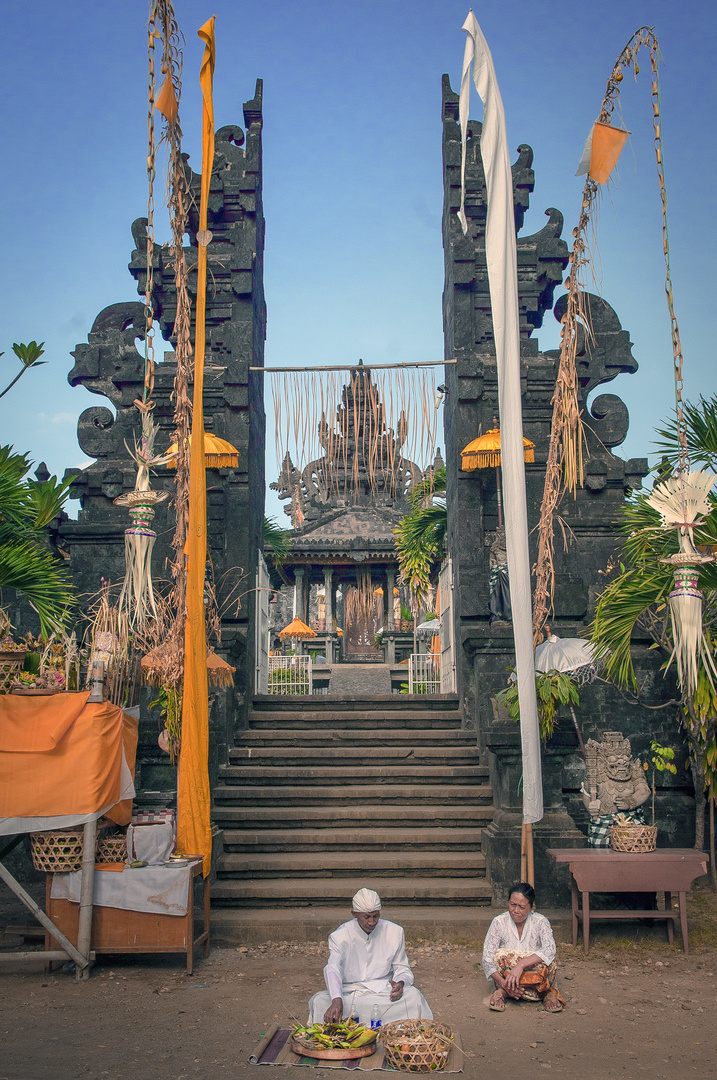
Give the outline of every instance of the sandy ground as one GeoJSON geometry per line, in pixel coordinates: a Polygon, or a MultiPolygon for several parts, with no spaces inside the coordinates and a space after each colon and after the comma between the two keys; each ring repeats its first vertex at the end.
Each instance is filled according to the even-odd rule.
{"type": "MultiPolygon", "coordinates": [[[[248,1055],[270,1023],[290,1024],[290,1012],[305,1020],[308,996],[321,985],[326,952],[324,945],[271,942],[260,946],[213,949],[209,959],[197,961],[193,977],[185,974],[180,958],[100,958],[89,981],[77,982],[69,971],[44,975],[42,969],[0,973],[0,1080],[178,1080],[286,1076],[287,1068],[249,1066],[248,1055]]],[[[447,945],[408,943],[417,983],[430,1002],[436,1016],[460,1032],[466,1053],[464,1075],[468,1078],[541,1076],[587,1080],[648,1076],[668,1080],[694,1075],[717,1075],[717,905],[712,893],[699,888],[690,900],[691,954],[685,958],[678,943],[668,947],[663,923],[648,928],[635,923],[596,924],[590,956],[559,940],[560,988],[570,1005],[559,1015],[549,1015],[539,1005],[511,1004],[503,1015],[487,1010],[488,987],[480,968],[480,942],[447,945]]],[[[317,1069],[290,1075],[339,1080],[345,1071],[317,1069]]]]}

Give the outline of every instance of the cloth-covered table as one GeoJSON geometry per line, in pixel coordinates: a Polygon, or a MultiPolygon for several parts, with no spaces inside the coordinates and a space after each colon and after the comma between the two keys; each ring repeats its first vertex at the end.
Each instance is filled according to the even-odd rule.
{"type": "MultiPolygon", "coordinates": [[[[209,950],[210,903],[209,878],[203,881],[202,926],[195,934],[194,881],[202,874],[202,858],[196,856],[187,867],[162,866],[127,869],[121,872],[99,871],[94,876],[94,890],[91,947],[95,953],[185,953],[187,958],[187,972],[192,973],[194,949],[203,943],[205,957],[209,950]]],[[[47,874],[46,909],[54,924],[72,941],[76,940],[78,924],[79,873],[47,874]]],[[[47,934],[45,944],[46,949],[53,949],[52,936],[47,934]]]]}
{"type": "MultiPolygon", "coordinates": [[[[94,878],[93,905],[103,907],[110,907],[124,910],[181,916],[187,913],[190,882],[193,871],[193,864],[181,868],[170,865],[127,868],[120,872],[97,872],[94,878]]],[[[80,901],[81,871],[52,874],[51,897],[76,903],[80,901]]]]}
{"type": "Polygon", "coordinates": [[[122,826],[130,822],[138,723],[138,719],[109,702],[90,704],[86,693],[62,693],[50,696],[0,695],[0,835],[50,830],[80,824],[105,815],[122,826]]]}

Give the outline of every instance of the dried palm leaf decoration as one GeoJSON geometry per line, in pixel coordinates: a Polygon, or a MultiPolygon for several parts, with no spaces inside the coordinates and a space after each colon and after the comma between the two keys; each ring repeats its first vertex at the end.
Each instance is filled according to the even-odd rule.
{"type": "Polygon", "coordinates": [[[150,469],[166,462],[168,457],[154,452],[155,428],[152,413],[155,363],[154,356],[153,279],[154,253],[154,189],[156,152],[154,112],[158,108],[164,115],[168,126],[177,125],[178,93],[173,80],[177,71],[176,25],[173,57],[171,4],[164,0],[156,0],[151,9],[148,27],[148,143],[147,166],[148,188],[148,213],[146,227],[146,263],[144,279],[145,308],[144,346],[145,350],[143,397],[134,403],[141,416],[141,437],[129,451],[137,466],[137,475],[134,490],[115,499],[115,504],[129,509],[132,525],[125,530],[125,577],[118,603],[119,610],[125,612],[129,626],[144,625],[146,619],[158,615],[152,580],[151,560],[156,534],[151,526],[155,513],[154,507],[168,498],[168,492],[150,490],[150,469]],[[155,43],[158,37],[164,37],[162,69],[166,76],[161,91],[156,96],[155,43]]]}
{"type": "Polygon", "coordinates": [[[713,562],[716,556],[702,554],[695,548],[693,532],[711,510],[709,494],[717,477],[707,469],[685,473],[678,473],[656,486],[646,500],[661,516],[664,529],[677,529],[680,551],[659,561],[673,566],[675,586],[669,597],[674,647],[669,663],[676,661],[678,677],[683,692],[690,696],[694,695],[698,681],[698,663],[701,658],[708,678],[712,684],[717,675],[711,652],[704,633],[702,616],[704,596],[698,586],[701,564],[713,562]]]}
{"type": "Polygon", "coordinates": [[[583,481],[584,435],[576,367],[576,354],[582,323],[588,345],[592,338],[590,315],[586,295],[586,269],[591,263],[587,226],[595,224],[600,186],[608,180],[628,133],[612,125],[613,115],[625,69],[633,68],[635,78],[639,72],[637,57],[642,47],[649,51],[652,79],[651,88],[655,153],[662,208],[663,245],[666,269],[666,293],[671,322],[675,369],[681,379],[682,356],[672,296],[661,136],[661,123],[658,68],[659,44],[652,30],[644,25],[631,38],[616,60],[608,81],[598,120],[593,127],[578,173],[587,172],[578,224],[573,231],[573,245],[569,258],[569,272],[566,280],[567,302],[562,322],[559,364],[552,404],[553,410],[544,488],[538,531],[538,552],[533,608],[533,633],[535,645],[542,640],[544,626],[553,608],[554,588],[554,515],[563,494],[568,490],[574,494],[583,481]],[[604,142],[611,143],[607,153],[600,152],[604,142]]]}
{"type": "Polygon", "coordinates": [[[434,406],[436,394],[434,371],[420,368],[372,369],[360,364],[349,370],[270,372],[274,411],[277,460],[296,467],[296,474],[325,499],[335,495],[353,504],[363,495],[387,491],[396,498],[402,497],[412,481],[415,465],[420,471],[430,465],[435,455],[438,413],[434,406]]]}

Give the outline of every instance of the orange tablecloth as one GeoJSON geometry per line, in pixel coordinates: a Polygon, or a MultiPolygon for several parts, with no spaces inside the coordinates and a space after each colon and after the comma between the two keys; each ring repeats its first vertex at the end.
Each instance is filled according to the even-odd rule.
{"type": "Polygon", "coordinates": [[[129,770],[134,774],[138,721],[109,702],[88,704],[88,692],[39,697],[0,695],[0,818],[29,818],[92,814],[113,807],[106,815],[120,824],[130,823],[131,799],[120,802],[123,751],[129,770]]]}

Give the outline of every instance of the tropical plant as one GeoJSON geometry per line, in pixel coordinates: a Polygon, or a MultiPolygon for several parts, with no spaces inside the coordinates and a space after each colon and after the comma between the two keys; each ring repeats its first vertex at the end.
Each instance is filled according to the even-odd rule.
{"type": "Polygon", "coordinates": [[[11,446],[1,446],[0,451],[0,588],[12,588],[23,594],[39,616],[41,632],[44,637],[66,626],[75,594],[67,572],[56,555],[46,544],[46,525],[61,513],[69,492],[70,480],[60,482],[55,476],[42,483],[26,477],[31,465],[27,454],[16,453],[11,446]]]}
{"type": "MultiPolygon", "coordinates": [[[[663,747],[655,740],[651,738],[650,745],[650,758],[653,767],[651,788],[652,794],[652,824],[654,827],[655,821],[655,797],[656,793],[655,776],[656,771],[662,772],[667,771],[676,775],[677,769],[673,762],[675,755],[674,749],[667,747],[663,747]]],[[[650,765],[646,761],[643,766],[644,770],[647,771],[650,765]]]]}
{"type": "MultiPolygon", "coordinates": [[[[27,344],[14,343],[12,347],[13,351],[20,361],[22,365],[20,370],[4,390],[0,392],[0,398],[4,396],[18,381],[23,374],[31,368],[41,366],[47,362],[39,359],[44,353],[44,342],[40,343],[33,341],[27,344]]],[[[4,355],[3,351],[0,356],[4,355]]]]}
{"type": "MultiPolygon", "coordinates": [[[[668,597],[675,585],[671,566],[659,560],[678,551],[679,544],[676,530],[662,530],[660,514],[647,502],[648,493],[638,492],[623,506],[618,527],[624,538],[620,560],[614,568],[616,572],[598,598],[595,617],[589,632],[603,661],[604,675],[623,690],[638,690],[632,655],[632,639],[635,631],[641,632],[663,656],[665,670],[670,664],[674,645],[668,597]]],[[[707,790],[712,801],[714,789],[713,769],[717,767],[717,691],[700,658],[696,691],[690,695],[679,686],[678,717],[685,732],[696,799],[695,846],[700,849],[704,846],[704,806],[699,795],[707,790]]],[[[717,464],[717,397],[708,401],[701,397],[699,405],[684,404],[688,448],[694,463],[717,464]]],[[[717,565],[713,562],[701,566],[699,586],[704,595],[703,626],[709,649],[714,653],[713,642],[717,641],[717,565]]],[[[671,465],[679,460],[676,419],[667,422],[657,431],[663,440],[657,445],[667,453],[657,471],[657,485],[670,475],[671,465]]],[[[711,511],[695,532],[695,542],[703,549],[717,550],[717,500],[710,495],[711,511]]]]}
{"type": "MultiPolygon", "coordinates": [[[[550,670],[545,672],[536,672],[536,695],[540,737],[544,742],[551,737],[557,726],[557,718],[558,710],[561,705],[579,705],[578,683],[570,672],[550,670]]],[[[495,698],[508,710],[511,720],[518,723],[520,716],[517,680],[513,679],[507,689],[500,692],[495,698]]]]}
{"type": "Polygon", "coordinates": [[[429,593],[431,566],[442,556],[447,526],[447,507],[442,497],[446,489],[446,466],[441,466],[414,485],[409,494],[410,512],[393,531],[396,537],[395,543],[398,555],[400,578],[409,588],[416,612],[429,593]]]}

